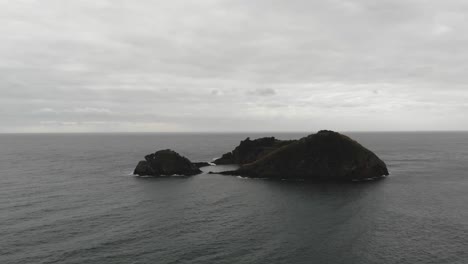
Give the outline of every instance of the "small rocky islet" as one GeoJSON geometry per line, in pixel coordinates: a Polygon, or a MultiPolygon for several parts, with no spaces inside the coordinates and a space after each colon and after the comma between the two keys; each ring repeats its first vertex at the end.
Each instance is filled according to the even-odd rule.
{"type": "MultiPolygon", "coordinates": [[[[242,141],[233,151],[225,153],[219,158],[213,161],[214,164],[219,165],[235,164],[240,166],[237,170],[218,172],[216,174],[244,176],[245,177],[290,180],[323,181],[357,181],[382,178],[389,174],[386,164],[375,154],[354,140],[342,134],[327,130],[323,130],[297,140],[279,140],[273,137],[266,137],[253,140],[249,138],[242,141]]],[[[175,175],[192,176],[202,172],[199,168],[212,165],[207,162],[193,162],[172,150],[167,149],[158,151],[152,154],[145,156],[145,160],[139,162],[133,174],[141,176],[166,176],[175,175]]]]}
{"type": "Polygon", "coordinates": [[[190,160],[174,151],[169,149],[165,149],[156,152],[145,156],[145,160],[140,161],[136,167],[134,171],[134,175],[145,176],[164,176],[179,175],[190,176],[198,174],[202,172],[199,168],[207,164],[202,163],[192,163],[190,160]]]}

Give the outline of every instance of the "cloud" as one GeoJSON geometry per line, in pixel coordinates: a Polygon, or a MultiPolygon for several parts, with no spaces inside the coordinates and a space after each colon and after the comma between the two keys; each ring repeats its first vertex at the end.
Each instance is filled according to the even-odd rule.
{"type": "Polygon", "coordinates": [[[443,35],[448,33],[452,31],[452,28],[445,25],[439,24],[438,24],[434,26],[433,33],[436,35],[443,35]]]}
{"type": "Polygon", "coordinates": [[[57,113],[57,111],[51,108],[46,107],[44,108],[39,109],[35,111],[33,112],[35,113],[55,113],[53,114],[57,113]]]}
{"type": "Polygon", "coordinates": [[[270,88],[259,88],[252,90],[248,92],[249,95],[260,96],[272,96],[276,94],[276,91],[274,89],[270,88]]]}
{"type": "Polygon", "coordinates": [[[57,114],[71,113],[86,114],[91,114],[95,113],[100,114],[104,113],[105,114],[110,114],[113,112],[112,111],[106,108],[99,108],[87,107],[79,108],[67,109],[69,108],[59,110],[47,107],[43,108],[33,111],[33,113],[40,114],[46,114],[50,113],[57,114]]]}
{"type": "Polygon", "coordinates": [[[10,1],[0,0],[0,33],[3,37],[0,46],[0,131],[54,131],[66,128],[46,122],[76,122],[66,127],[67,131],[102,131],[113,130],[131,131],[170,130],[187,131],[274,130],[287,128],[291,130],[314,130],[324,128],[347,130],[399,130],[468,129],[467,105],[468,37],[462,33],[468,30],[468,2],[460,0],[437,1],[433,0],[359,0],[291,1],[269,0],[248,1],[208,0],[195,1],[102,1],[76,0],[10,1]],[[278,119],[289,125],[278,127],[278,119]]]}
{"type": "Polygon", "coordinates": [[[78,113],[104,113],[109,114],[112,112],[109,109],[103,108],[83,107],[85,108],[75,108],[71,111],[73,112],[78,113]]]}

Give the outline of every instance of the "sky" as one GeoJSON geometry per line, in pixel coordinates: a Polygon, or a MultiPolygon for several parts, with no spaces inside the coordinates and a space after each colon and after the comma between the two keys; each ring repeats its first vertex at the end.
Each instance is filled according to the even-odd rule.
{"type": "Polygon", "coordinates": [[[254,0],[200,0],[194,1],[120,0],[0,0],[0,133],[31,132],[203,132],[270,131],[316,131],[322,129],[346,131],[468,130],[468,1],[464,0],[254,0]]]}

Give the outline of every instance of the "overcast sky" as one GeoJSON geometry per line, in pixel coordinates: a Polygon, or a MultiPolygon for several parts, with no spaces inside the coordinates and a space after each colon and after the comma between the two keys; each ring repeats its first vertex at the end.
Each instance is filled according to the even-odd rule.
{"type": "Polygon", "coordinates": [[[332,129],[341,131],[424,130],[468,130],[468,1],[464,0],[249,0],[165,0],[0,0],[0,132],[201,131],[313,131],[321,129],[332,129]]]}

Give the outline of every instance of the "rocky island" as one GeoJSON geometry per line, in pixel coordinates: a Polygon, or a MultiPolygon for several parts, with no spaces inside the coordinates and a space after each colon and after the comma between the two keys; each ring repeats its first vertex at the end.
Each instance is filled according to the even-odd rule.
{"type": "Polygon", "coordinates": [[[238,170],[222,172],[219,174],[234,175],[257,178],[286,179],[317,181],[351,181],[371,179],[375,179],[389,175],[388,170],[385,163],[372,152],[347,136],[331,131],[324,130],[292,142],[284,146],[269,152],[253,162],[242,165],[238,170]]]}
{"type": "MultiPolygon", "coordinates": [[[[252,140],[248,138],[240,143],[233,151],[226,153],[214,161],[215,165],[236,164],[240,165],[238,170],[220,172],[215,174],[236,175],[245,177],[260,178],[317,181],[356,181],[380,178],[389,175],[386,164],[371,151],[367,149],[357,142],[346,136],[326,129],[297,140],[279,140],[272,137],[268,137],[252,140]]],[[[144,161],[140,162],[135,170],[134,174],[155,176],[179,174],[189,176],[201,173],[199,168],[211,164],[204,162],[193,163],[186,158],[171,150],[163,150],[146,156],[144,161]]]]}
{"type": "Polygon", "coordinates": [[[200,167],[209,164],[207,163],[193,163],[185,157],[181,156],[176,152],[167,148],[166,150],[161,150],[149,155],[145,156],[145,160],[140,161],[136,167],[134,171],[134,175],[145,176],[166,176],[177,175],[190,176],[195,175],[201,173],[200,167]]]}

